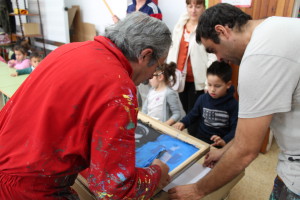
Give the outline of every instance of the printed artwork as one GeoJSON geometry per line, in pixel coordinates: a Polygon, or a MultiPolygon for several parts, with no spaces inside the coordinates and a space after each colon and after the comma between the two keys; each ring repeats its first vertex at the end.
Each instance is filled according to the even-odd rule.
{"type": "Polygon", "coordinates": [[[182,141],[176,138],[174,138],[166,134],[160,133],[152,128],[138,120],[137,128],[135,133],[136,143],[136,167],[146,167],[150,165],[153,161],[153,160],[157,158],[161,160],[166,163],[169,167],[171,172],[174,169],[199,150],[199,149],[192,145],[182,141]]]}

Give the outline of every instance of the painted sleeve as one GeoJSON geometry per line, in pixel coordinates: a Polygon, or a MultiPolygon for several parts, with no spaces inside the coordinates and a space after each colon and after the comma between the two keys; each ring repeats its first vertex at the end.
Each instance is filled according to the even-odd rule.
{"type": "Polygon", "coordinates": [[[98,199],[108,199],[112,200],[123,199],[149,199],[153,194],[160,179],[161,173],[159,166],[153,166],[146,168],[135,168],[135,141],[134,134],[137,118],[137,106],[136,98],[127,94],[120,94],[106,102],[106,107],[101,110],[100,116],[96,123],[92,134],[91,151],[91,159],[89,175],[87,179],[89,183],[89,187],[94,193],[98,199]]]}

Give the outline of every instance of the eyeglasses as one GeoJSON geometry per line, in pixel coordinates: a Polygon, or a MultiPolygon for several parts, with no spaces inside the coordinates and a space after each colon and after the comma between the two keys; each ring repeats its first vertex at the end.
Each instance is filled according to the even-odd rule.
{"type": "Polygon", "coordinates": [[[158,73],[154,73],[153,76],[158,76],[164,73],[162,72],[164,71],[162,71],[158,73]]]}

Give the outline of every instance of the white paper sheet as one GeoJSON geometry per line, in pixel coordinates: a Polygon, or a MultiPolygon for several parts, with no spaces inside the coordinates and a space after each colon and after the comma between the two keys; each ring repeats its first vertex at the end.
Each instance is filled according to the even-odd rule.
{"type": "Polygon", "coordinates": [[[193,165],[177,177],[164,188],[162,189],[166,192],[170,189],[176,186],[181,185],[191,184],[196,182],[206,175],[211,169],[212,168],[205,167],[201,164],[200,163],[196,163],[193,165]]]}

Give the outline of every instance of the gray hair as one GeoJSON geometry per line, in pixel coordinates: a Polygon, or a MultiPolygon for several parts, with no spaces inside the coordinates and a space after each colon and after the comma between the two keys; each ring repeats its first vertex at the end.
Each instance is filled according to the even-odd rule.
{"type": "Polygon", "coordinates": [[[172,41],[171,37],[171,33],[165,23],[155,18],[149,16],[141,12],[135,12],[128,14],[125,18],[114,25],[110,26],[106,28],[104,36],[110,39],[123,53],[128,60],[136,62],[144,49],[149,48],[153,50],[152,57],[148,65],[150,66],[154,64],[160,58],[167,55],[170,46],[172,41]]]}

